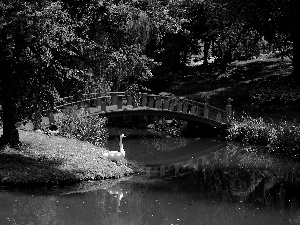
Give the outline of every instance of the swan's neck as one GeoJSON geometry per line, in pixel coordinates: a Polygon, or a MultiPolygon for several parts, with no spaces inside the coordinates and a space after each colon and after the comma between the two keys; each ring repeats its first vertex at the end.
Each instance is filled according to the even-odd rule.
{"type": "Polygon", "coordinates": [[[121,153],[125,153],[123,146],[122,137],[120,139],[120,145],[119,143],[120,147],[120,151],[121,153]]]}

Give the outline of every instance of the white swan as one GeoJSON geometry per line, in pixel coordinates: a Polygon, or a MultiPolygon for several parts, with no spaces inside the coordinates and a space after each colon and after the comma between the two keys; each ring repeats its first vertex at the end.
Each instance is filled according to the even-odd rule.
{"type": "Polygon", "coordinates": [[[123,147],[123,144],[122,139],[127,136],[123,135],[125,134],[121,134],[120,137],[120,141],[119,145],[120,147],[120,151],[110,151],[102,154],[104,155],[104,156],[112,161],[117,162],[121,160],[125,157],[125,151],[123,147]]]}

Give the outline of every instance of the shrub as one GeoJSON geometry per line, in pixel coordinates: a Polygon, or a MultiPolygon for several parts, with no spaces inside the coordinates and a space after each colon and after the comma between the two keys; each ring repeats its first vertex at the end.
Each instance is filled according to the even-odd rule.
{"type": "Polygon", "coordinates": [[[262,118],[257,119],[249,117],[243,117],[239,120],[233,120],[232,119],[230,128],[228,129],[229,133],[227,137],[228,140],[241,142],[245,142],[251,144],[255,144],[266,145],[269,143],[270,133],[269,134],[270,129],[269,125],[262,120],[262,118]]]}
{"type": "Polygon", "coordinates": [[[277,154],[290,155],[294,157],[299,158],[300,154],[300,126],[294,125],[296,124],[289,122],[283,121],[281,122],[273,125],[274,127],[275,133],[274,138],[270,139],[270,143],[269,144],[273,151],[275,151],[277,154]]]}
{"type": "Polygon", "coordinates": [[[60,131],[60,135],[66,137],[71,138],[75,138],[82,141],[86,141],[100,147],[104,147],[104,143],[108,135],[107,129],[105,127],[106,119],[96,116],[89,116],[89,112],[82,110],[81,111],[73,109],[67,112],[63,112],[60,116],[57,117],[57,124],[60,131]]]}
{"type": "Polygon", "coordinates": [[[232,120],[230,128],[228,130],[228,134],[227,139],[231,141],[235,141],[247,143],[252,144],[257,144],[261,145],[268,146],[269,151],[278,155],[284,155],[291,156],[298,159],[300,158],[300,126],[295,123],[285,121],[275,122],[270,123],[264,122],[262,118],[257,119],[249,117],[243,117],[239,120],[232,120]]]}

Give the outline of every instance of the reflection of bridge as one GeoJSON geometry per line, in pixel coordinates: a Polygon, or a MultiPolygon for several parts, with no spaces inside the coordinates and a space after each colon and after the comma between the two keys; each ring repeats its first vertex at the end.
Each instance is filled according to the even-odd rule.
{"type": "Polygon", "coordinates": [[[228,166],[230,162],[230,157],[228,152],[224,149],[220,149],[198,157],[192,157],[183,161],[174,163],[160,164],[153,163],[155,164],[151,165],[151,163],[136,163],[136,165],[133,165],[133,170],[137,173],[142,174],[146,174],[150,176],[157,177],[167,177],[178,176],[183,175],[192,171],[208,168],[212,168],[222,166],[228,166]]]}
{"type": "MultiPolygon", "coordinates": [[[[74,97],[74,96],[62,98],[61,104],[57,106],[57,109],[65,109],[75,107],[87,109],[91,115],[96,115],[108,117],[134,115],[158,115],[169,116],[189,120],[196,121],[216,127],[222,128],[227,124],[232,113],[231,99],[228,99],[228,104],[225,111],[207,104],[209,102],[203,103],[190,100],[183,97],[176,97],[172,94],[163,92],[158,95],[143,93],[126,94],[125,92],[107,92],[105,93],[95,93],[83,94],[82,97],[74,97]]],[[[49,115],[50,122],[55,122],[53,115],[49,115]]]]}

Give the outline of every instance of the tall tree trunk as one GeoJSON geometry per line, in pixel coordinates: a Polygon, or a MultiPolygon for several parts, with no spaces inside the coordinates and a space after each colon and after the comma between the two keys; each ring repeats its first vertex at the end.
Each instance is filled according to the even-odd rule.
{"type": "Polygon", "coordinates": [[[0,138],[0,147],[5,145],[8,144],[12,147],[17,146],[19,143],[19,138],[18,131],[16,128],[16,114],[15,91],[15,86],[16,86],[14,81],[15,76],[12,72],[10,64],[9,65],[6,61],[6,65],[2,65],[3,70],[6,73],[1,75],[1,82],[0,82],[2,93],[2,102],[3,118],[2,116],[3,124],[3,134],[0,138]]]}
{"type": "Polygon", "coordinates": [[[228,63],[232,62],[232,53],[230,48],[228,51],[226,51],[222,58],[219,66],[220,70],[221,73],[225,73],[228,66],[228,63]]]}
{"type": "Polygon", "coordinates": [[[204,39],[204,54],[203,63],[204,65],[208,65],[209,47],[210,49],[210,40],[208,39],[204,39]]]}
{"type": "Polygon", "coordinates": [[[300,50],[300,35],[298,31],[294,30],[293,33],[293,74],[296,81],[300,84],[300,50]]]}
{"type": "Polygon", "coordinates": [[[300,38],[298,22],[300,18],[299,12],[300,13],[299,1],[297,0],[293,0],[292,3],[293,13],[292,20],[294,21],[291,21],[293,25],[292,26],[292,32],[291,30],[293,45],[293,74],[295,79],[298,83],[300,85],[300,61],[300,38]]]}

